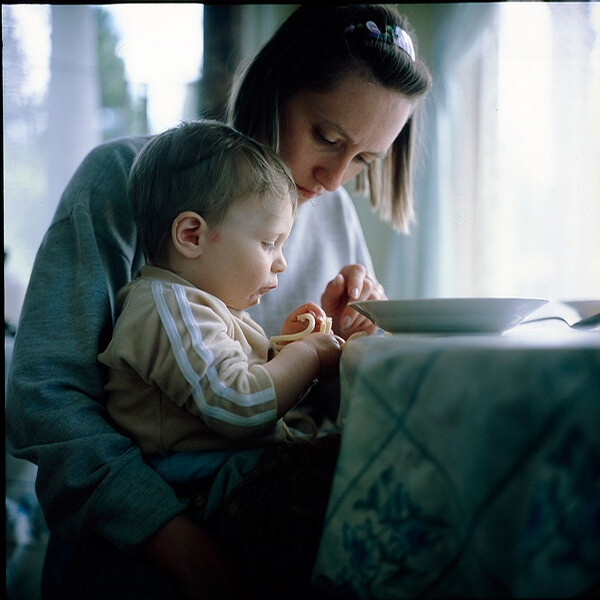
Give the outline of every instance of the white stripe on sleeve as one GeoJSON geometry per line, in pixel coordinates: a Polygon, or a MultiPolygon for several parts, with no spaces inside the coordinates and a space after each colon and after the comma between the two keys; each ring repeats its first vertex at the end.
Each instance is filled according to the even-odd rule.
{"type": "MultiPolygon", "coordinates": [[[[159,315],[167,333],[177,363],[183,375],[192,389],[192,395],[202,413],[208,416],[236,426],[246,426],[250,427],[262,424],[266,421],[277,418],[275,409],[249,416],[245,416],[234,414],[221,407],[212,406],[207,403],[202,392],[201,383],[201,377],[193,368],[186,353],[173,316],[170,312],[163,294],[163,285],[158,281],[153,281],[152,286],[152,291],[159,315]]],[[[227,386],[219,379],[217,370],[214,365],[214,355],[202,340],[201,332],[194,318],[183,287],[179,284],[174,284],[170,287],[174,293],[185,326],[192,340],[192,346],[200,358],[207,366],[206,376],[211,388],[216,395],[224,398],[240,406],[248,407],[268,402],[274,398],[274,389],[261,390],[248,394],[244,394],[227,386]]]]}

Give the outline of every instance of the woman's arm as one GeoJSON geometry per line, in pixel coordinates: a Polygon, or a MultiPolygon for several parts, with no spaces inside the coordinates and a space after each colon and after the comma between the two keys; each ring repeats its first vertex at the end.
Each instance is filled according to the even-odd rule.
{"type": "Polygon", "coordinates": [[[116,431],[106,419],[102,399],[103,377],[96,359],[100,347],[106,344],[112,329],[116,291],[143,262],[135,242],[135,229],[129,211],[124,187],[130,164],[145,139],[103,145],[93,151],[81,165],[63,195],[53,222],[38,252],[27,293],[15,343],[7,394],[6,421],[9,451],[38,465],[36,488],[49,528],[66,540],[75,541],[95,532],[123,550],[134,548],[182,510],[184,506],[171,489],[143,460],[139,449],[127,438],[116,431]]]}
{"type": "Polygon", "coordinates": [[[146,140],[140,138],[103,145],[92,152],[81,165],[62,197],[55,218],[37,254],[16,339],[6,399],[6,429],[9,451],[38,465],[36,489],[49,529],[71,543],[93,534],[100,535],[123,551],[140,551],[172,576],[178,586],[190,599],[230,598],[232,575],[218,548],[200,527],[182,515],[185,506],[159,475],[144,462],[138,447],[108,424],[102,398],[104,381],[96,359],[100,347],[105,347],[112,329],[117,291],[141,265],[143,259],[136,247],[135,229],[129,211],[124,187],[131,161],[146,140]]]}
{"type": "Polygon", "coordinates": [[[236,588],[236,579],[222,551],[198,524],[183,512],[170,520],[158,531],[142,544],[141,548],[143,553],[173,577],[185,597],[191,600],[233,600],[241,597],[242,591],[236,588]]]}

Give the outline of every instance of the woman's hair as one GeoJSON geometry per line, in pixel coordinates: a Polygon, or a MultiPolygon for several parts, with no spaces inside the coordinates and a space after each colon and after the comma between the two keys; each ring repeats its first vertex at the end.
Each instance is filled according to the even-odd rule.
{"type": "MultiPolygon", "coordinates": [[[[389,89],[397,91],[409,99],[417,100],[427,92],[431,85],[430,73],[417,54],[412,58],[408,49],[417,43],[407,21],[392,5],[302,5],[286,20],[248,66],[237,74],[229,100],[228,121],[240,131],[271,146],[275,150],[279,149],[279,115],[285,103],[302,90],[328,91],[349,74],[356,73],[389,89]],[[393,39],[401,39],[401,48],[393,39]]],[[[412,194],[411,167],[415,134],[414,114],[399,134],[386,158],[368,166],[368,186],[364,176],[359,178],[358,187],[370,194],[371,204],[381,217],[397,229],[406,231],[414,215],[412,194]]]]}
{"type": "Polygon", "coordinates": [[[289,170],[274,151],[223,123],[207,119],[183,123],[152,138],[142,149],[134,161],[128,180],[128,195],[134,219],[146,258],[156,264],[165,250],[165,241],[170,238],[172,222],[179,213],[189,210],[197,212],[210,226],[219,228],[229,209],[235,202],[252,198],[289,197],[295,215],[297,203],[297,191],[289,170]]]}

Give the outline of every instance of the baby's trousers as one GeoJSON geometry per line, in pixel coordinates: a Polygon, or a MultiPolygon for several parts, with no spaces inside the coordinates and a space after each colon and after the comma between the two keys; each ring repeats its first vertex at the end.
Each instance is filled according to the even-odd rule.
{"type": "Polygon", "coordinates": [[[287,442],[262,449],[257,455],[255,451],[237,453],[227,460],[212,481],[199,481],[177,488],[178,493],[191,499],[190,509],[195,519],[203,525],[223,547],[245,587],[253,590],[263,598],[280,597],[283,590],[309,590],[312,571],[318,548],[340,444],[340,434],[330,433],[309,442],[287,442]]]}

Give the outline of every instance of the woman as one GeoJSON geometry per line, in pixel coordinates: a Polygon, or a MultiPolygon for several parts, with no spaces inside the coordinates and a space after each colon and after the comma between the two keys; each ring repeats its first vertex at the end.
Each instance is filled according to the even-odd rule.
{"type": "MultiPolygon", "coordinates": [[[[65,567],[62,598],[213,598],[230,595],[232,578],[226,558],[206,532],[184,513],[186,505],[142,458],[138,448],[107,421],[102,406],[104,375],[95,359],[108,342],[115,317],[115,294],[144,263],[124,191],[132,160],[148,138],[133,138],[105,144],[90,153],[67,187],[50,228],[39,251],[30,282],[13,355],[7,411],[7,430],[13,454],[39,464],[36,488],[50,529],[64,540],[78,543],[75,553],[61,555],[65,563],[47,561],[45,581],[53,581],[51,570],[65,567]]],[[[375,277],[356,213],[342,185],[362,173],[374,208],[397,229],[406,229],[413,215],[410,183],[415,108],[431,84],[428,72],[416,55],[405,20],[387,5],[319,6],[302,6],[286,21],[240,77],[231,96],[229,116],[234,127],[277,149],[291,170],[300,195],[298,217],[286,246],[288,269],[278,289],[250,312],[271,336],[292,306],[305,301],[318,301],[334,322],[334,331],[345,338],[357,330],[374,331],[374,325],[347,307],[348,300],[384,297],[375,277]]],[[[56,556],[58,536],[50,545],[49,558],[56,556]]]]}

